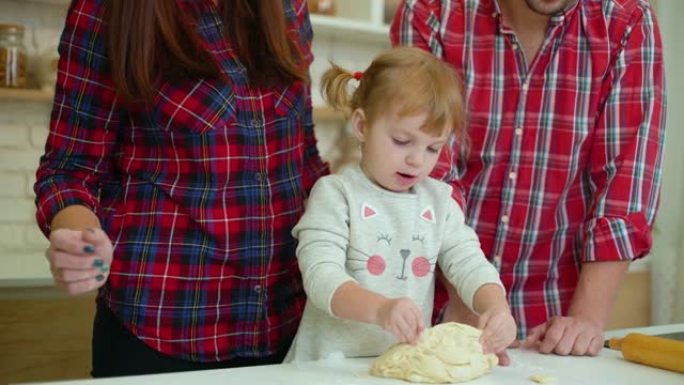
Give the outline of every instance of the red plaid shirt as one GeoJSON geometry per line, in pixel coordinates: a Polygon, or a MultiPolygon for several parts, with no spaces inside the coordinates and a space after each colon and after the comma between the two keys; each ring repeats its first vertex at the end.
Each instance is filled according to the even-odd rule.
{"type": "MultiPolygon", "coordinates": [[[[304,198],[317,178],[328,171],[318,156],[312,125],[310,88],[301,81],[284,88],[254,89],[247,86],[246,72],[223,37],[220,13],[211,0],[178,0],[188,17],[192,19],[205,45],[222,70],[223,78],[162,83],[156,95],[153,108],[146,112],[132,111],[121,103],[114,88],[103,38],[103,0],[81,0],[72,2],[60,44],[60,64],[50,132],[37,175],[37,219],[46,235],[53,216],[67,205],[85,205],[96,212],[115,247],[109,280],[99,296],[132,332],[151,347],[163,353],[195,361],[221,361],[236,357],[260,357],[286,350],[297,329],[305,299],[295,256],[295,241],[289,233],[302,213],[304,198]]],[[[309,61],[312,32],[304,0],[283,0],[295,40],[300,40],[309,61]]]]}
{"type": "Polygon", "coordinates": [[[434,53],[455,66],[464,79],[467,100],[468,130],[471,140],[470,154],[452,162],[447,152],[435,175],[463,187],[469,224],[478,232],[486,255],[499,270],[522,338],[528,330],[555,315],[566,314],[578,281],[581,263],[593,261],[632,260],[644,256],[651,247],[651,230],[657,207],[660,188],[665,115],[664,82],[661,41],[653,11],[646,0],[581,0],[551,18],[542,47],[534,60],[528,64],[514,32],[503,23],[496,0],[408,0],[398,11],[391,32],[393,44],[414,45],[434,53]]]}

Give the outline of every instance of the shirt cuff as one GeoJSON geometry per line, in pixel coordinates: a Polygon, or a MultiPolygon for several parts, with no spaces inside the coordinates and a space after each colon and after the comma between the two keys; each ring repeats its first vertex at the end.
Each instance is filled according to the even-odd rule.
{"type": "Polygon", "coordinates": [[[594,218],[584,224],[582,251],[580,258],[582,262],[607,261],[634,260],[645,256],[650,250],[652,244],[651,229],[643,213],[633,213],[623,217],[606,217],[594,218]]]}
{"type": "Polygon", "coordinates": [[[36,199],[37,210],[36,215],[36,219],[39,226],[44,235],[48,238],[51,231],[51,224],[53,219],[57,213],[66,207],[74,205],[80,205],[88,208],[95,212],[97,203],[95,199],[89,194],[81,190],[73,189],[67,189],[63,190],[53,191],[51,193],[36,199]]]}

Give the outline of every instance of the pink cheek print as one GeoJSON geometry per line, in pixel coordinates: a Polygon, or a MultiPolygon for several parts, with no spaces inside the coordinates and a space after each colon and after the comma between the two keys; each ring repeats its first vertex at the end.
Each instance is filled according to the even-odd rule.
{"type": "Polygon", "coordinates": [[[367,268],[370,274],[377,276],[381,275],[385,271],[386,265],[385,260],[381,256],[376,254],[371,256],[367,261],[367,268]]]}
{"type": "Polygon", "coordinates": [[[417,277],[424,277],[429,273],[431,269],[431,265],[428,259],[424,257],[416,257],[412,262],[412,268],[413,274],[417,277]]]}

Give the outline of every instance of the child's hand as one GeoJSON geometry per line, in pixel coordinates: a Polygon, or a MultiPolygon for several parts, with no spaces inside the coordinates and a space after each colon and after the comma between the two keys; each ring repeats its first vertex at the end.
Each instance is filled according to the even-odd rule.
{"type": "Polygon", "coordinates": [[[395,299],[389,299],[378,309],[377,320],[377,324],[395,335],[400,342],[415,345],[420,334],[424,328],[423,320],[421,312],[412,300],[405,298],[397,298],[395,299]]]}
{"type": "Polygon", "coordinates": [[[482,330],[480,340],[485,354],[490,353],[499,353],[503,351],[515,341],[517,327],[508,307],[499,307],[489,309],[480,316],[478,328],[482,330]]]}

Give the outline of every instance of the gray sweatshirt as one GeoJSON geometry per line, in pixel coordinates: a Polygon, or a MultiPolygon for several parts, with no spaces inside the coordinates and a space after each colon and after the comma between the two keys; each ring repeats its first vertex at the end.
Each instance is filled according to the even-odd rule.
{"type": "Polygon", "coordinates": [[[448,184],[429,178],[417,185],[409,193],[398,193],[385,190],[370,181],[359,167],[355,166],[340,174],[323,177],[313,187],[304,215],[293,230],[293,234],[298,240],[297,257],[308,299],[297,335],[285,362],[314,360],[337,354],[352,357],[377,356],[398,341],[392,334],[375,325],[339,319],[331,313],[331,299],[336,290],[345,282],[352,281],[367,289],[391,298],[406,297],[412,299],[423,313],[425,325],[430,325],[435,283],[435,264],[439,265],[445,276],[456,289],[466,305],[471,309],[474,295],[478,288],[487,283],[497,283],[503,288],[497,270],[486,260],[474,231],[465,224],[463,211],[451,196],[452,188],[448,184]]]}

